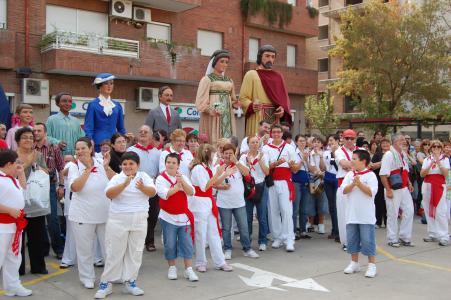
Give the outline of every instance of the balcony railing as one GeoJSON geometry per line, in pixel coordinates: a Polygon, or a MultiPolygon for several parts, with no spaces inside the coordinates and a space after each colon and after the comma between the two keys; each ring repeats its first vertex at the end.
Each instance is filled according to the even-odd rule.
{"type": "Polygon", "coordinates": [[[4,22],[0,22],[0,29],[6,29],[6,23],[4,22]]]}
{"type": "Polygon", "coordinates": [[[40,45],[41,53],[43,53],[53,49],[61,49],[70,50],[93,53],[97,54],[117,56],[133,58],[139,58],[139,41],[101,36],[89,34],[79,34],[71,32],[59,31],[54,32],[43,36],[40,45]]]}

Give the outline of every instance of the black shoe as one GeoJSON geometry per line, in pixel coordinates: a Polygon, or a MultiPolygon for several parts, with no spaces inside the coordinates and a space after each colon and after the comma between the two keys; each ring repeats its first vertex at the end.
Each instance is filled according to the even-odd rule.
{"type": "Polygon", "coordinates": [[[300,239],[312,239],[312,237],[306,234],[301,234],[300,237],[300,239]]]}
{"type": "Polygon", "coordinates": [[[339,236],[336,236],[335,238],[335,242],[340,243],[341,243],[339,236]]]}
{"type": "Polygon", "coordinates": [[[48,274],[48,270],[47,269],[43,269],[41,270],[31,270],[30,273],[33,274],[40,274],[44,275],[48,274]]]}
{"type": "Polygon", "coordinates": [[[301,235],[298,233],[296,233],[295,236],[295,240],[300,240],[301,239],[301,235]]]}
{"type": "Polygon", "coordinates": [[[60,254],[56,254],[56,258],[59,260],[61,260],[63,256],[63,254],[59,253],[60,254]]]}

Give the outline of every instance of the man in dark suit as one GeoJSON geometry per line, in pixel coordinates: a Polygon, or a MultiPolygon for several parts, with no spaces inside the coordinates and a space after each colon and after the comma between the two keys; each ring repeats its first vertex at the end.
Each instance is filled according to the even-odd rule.
{"type": "Polygon", "coordinates": [[[152,130],[154,132],[162,129],[167,132],[168,136],[176,129],[181,129],[182,127],[180,118],[178,113],[174,109],[170,107],[173,97],[173,93],[172,89],[168,86],[162,86],[159,90],[159,100],[160,104],[158,108],[150,110],[145,122],[152,130]]]}

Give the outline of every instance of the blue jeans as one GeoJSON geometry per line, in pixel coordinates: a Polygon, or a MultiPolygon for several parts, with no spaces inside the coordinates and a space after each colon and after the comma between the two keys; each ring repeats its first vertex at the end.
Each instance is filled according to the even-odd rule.
{"type": "Polygon", "coordinates": [[[165,221],[162,219],[160,219],[160,223],[162,228],[163,233],[164,253],[166,260],[173,260],[179,257],[186,259],[192,259],[193,255],[193,244],[191,236],[191,225],[186,225],[178,226],[165,221]]]}
{"type": "Polygon", "coordinates": [[[307,203],[307,212],[306,212],[308,216],[313,217],[317,215],[317,214],[322,215],[326,215],[328,212],[328,205],[326,196],[324,192],[323,191],[320,195],[316,196],[310,193],[309,194],[310,198],[309,196],[307,203]]]}
{"type": "Polygon", "coordinates": [[[347,251],[349,254],[353,254],[361,252],[365,256],[376,256],[375,224],[346,224],[347,240],[347,251]]]}
{"type": "Polygon", "coordinates": [[[328,200],[329,212],[331,217],[332,227],[331,234],[336,237],[340,236],[339,235],[338,223],[337,214],[336,201],[336,197],[338,186],[338,182],[333,182],[325,181],[324,184],[324,189],[328,200]]]}
{"type": "Polygon", "coordinates": [[[299,224],[300,232],[303,233],[306,231],[306,224],[308,219],[307,210],[307,205],[309,196],[308,186],[297,182],[294,182],[296,194],[295,202],[294,200],[293,205],[293,224],[294,230],[296,233],[297,224],[299,224]],[[299,223],[297,222],[298,218],[299,214],[299,223]]]}
{"type": "Polygon", "coordinates": [[[269,230],[268,225],[267,217],[268,213],[267,209],[268,193],[268,189],[263,181],[262,185],[264,185],[262,197],[260,203],[256,204],[250,201],[246,201],[247,218],[249,235],[250,239],[252,239],[252,231],[253,211],[255,205],[257,212],[257,217],[259,225],[258,244],[267,244],[267,235],[269,230]]]}
{"type": "Polygon", "coordinates": [[[232,213],[237,223],[240,234],[240,240],[243,250],[247,252],[250,248],[251,250],[246,211],[246,207],[244,205],[243,207],[230,209],[226,208],[219,208],[220,218],[221,216],[222,233],[224,245],[224,250],[231,250],[232,248],[231,234],[232,220],[232,213]]]}
{"type": "Polygon", "coordinates": [[[53,182],[50,185],[50,214],[46,216],[47,222],[48,231],[50,236],[51,246],[55,254],[62,255],[64,251],[64,243],[63,239],[61,235],[61,231],[58,214],[57,213],[57,201],[56,186],[53,182]]]}

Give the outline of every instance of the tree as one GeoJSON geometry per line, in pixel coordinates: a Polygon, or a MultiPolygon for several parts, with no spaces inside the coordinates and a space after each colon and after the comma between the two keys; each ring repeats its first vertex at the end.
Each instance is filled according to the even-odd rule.
{"type": "Polygon", "coordinates": [[[337,73],[339,79],[330,85],[331,89],[342,95],[352,96],[363,115],[367,117],[381,117],[420,116],[419,112],[426,113],[430,117],[443,115],[442,107],[450,107],[450,98],[449,69],[450,65],[449,54],[449,34],[441,12],[447,4],[445,0],[429,1],[421,7],[409,5],[384,4],[379,0],[373,0],[359,9],[351,9],[344,11],[341,15],[341,37],[336,40],[336,47],[329,52],[332,57],[341,57],[343,61],[343,69],[337,73]]]}
{"type": "Polygon", "coordinates": [[[339,123],[339,120],[336,115],[333,114],[334,108],[334,104],[333,97],[326,93],[322,93],[317,96],[307,96],[305,102],[305,115],[308,120],[310,124],[312,129],[316,129],[320,131],[323,136],[326,136],[336,129],[339,123]]]}

